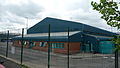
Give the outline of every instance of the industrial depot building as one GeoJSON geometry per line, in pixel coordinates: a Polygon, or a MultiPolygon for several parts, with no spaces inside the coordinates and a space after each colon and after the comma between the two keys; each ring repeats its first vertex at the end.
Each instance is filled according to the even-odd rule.
{"type": "MultiPolygon", "coordinates": [[[[53,18],[47,17],[38,23],[27,30],[27,34],[23,36],[25,37],[23,38],[24,42],[24,47],[27,48],[31,48],[37,50],[44,51],[48,51],[48,41],[49,25],[50,23],[50,38],[51,52],[57,53],[61,53],[66,54],[68,51],[67,52],[68,46],[68,27],[69,29],[69,51],[72,55],[74,53],[86,52],[93,53],[102,53],[109,54],[113,53],[114,48],[114,44],[112,42],[112,38],[117,34],[104,30],[91,26],[77,22],[69,21],[53,18]]],[[[13,45],[16,46],[21,46],[21,42],[22,38],[21,36],[18,36],[13,38],[13,45]]]]}

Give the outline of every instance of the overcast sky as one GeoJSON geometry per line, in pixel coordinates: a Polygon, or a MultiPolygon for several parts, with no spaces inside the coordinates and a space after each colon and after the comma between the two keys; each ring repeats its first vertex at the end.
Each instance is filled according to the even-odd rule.
{"type": "MultiPolygon", "coordinates": [[[[62,19],[66,20],[75,21],[87,24],[93,26],[103,29],[111,31],[111,27],[107,25],[105,21],[100,18],[101,15],[96,11],[94,10],[92,10],[91,2],[92,0],[4,0],[0,0],[0,31],[11,30],[19,29],[24,28],[26,27],[27,21],[27,17],[28,19],[28,27],[30,27],[37,23],[46,17],[50,17],[62,19]]],[[[98,2],[100,0],[93,0],[94,1],[98,2]]],[[[113,32],[113,29],[112,30],[113,32]]]]}

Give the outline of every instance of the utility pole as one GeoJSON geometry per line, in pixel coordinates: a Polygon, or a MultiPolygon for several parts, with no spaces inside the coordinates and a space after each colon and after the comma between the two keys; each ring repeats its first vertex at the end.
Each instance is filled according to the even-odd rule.
{"type": "Polygon", "coordinates": [[[23,43],[24,45],[23,41],[24,33],[24,28],[22,28],[22,36],[21,45],[22,43],[21,48],[21,64],[22,66],[23,56],[23,43]]]}
{"type": "Polygon", "coordinates": [[[8,57],[8,49],[9,37],[9,31],[8,29],[7,36],[7,42],[6,53],[6,57],[8,57]]]}
{"type": "Polygon", "coordinates": [[[50,51],[51,47],[50,42],[50,25],[49,23],[48,30],[48,68],[50,68],[50,51]]]}
{"type": "Polygon", "coordinates": [[[68,28],[68,43],[67,54],[67,68],[69,68],[69,26],[68,28]]]}

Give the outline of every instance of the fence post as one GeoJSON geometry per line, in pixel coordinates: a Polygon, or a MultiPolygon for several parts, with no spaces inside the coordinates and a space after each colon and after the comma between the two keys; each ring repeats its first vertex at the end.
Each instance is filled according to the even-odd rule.
{"type": "MultiPolygon", "coordinates": [[[[116,49],[115,52],[115,68],[118,68],[119,64],[118,63],[118,49],[116,49]]],[[[115,44],[115,49],[117,46],[117,44],[115,44]]]]}
{"type": "Polygon", "coordinates": [[[68,28],[68,38],[67,42],[68,42],[67,54],[67,68],[69,68],[69,26],[68,28]]]}
{"type": "Polygon", "coordinates": [[[49,23],[48,30],[48,68],[50,68],[50,48],[51,50],[50,41],[50,25],[49,23]]]}
{"type": "Polygon", "coordinates": [[[21,48],[21,64],[22,66],[23,58],[23,42],[24,32],[24,28],[22,28],[22,34],[21,45],[22,43],[21,48]]]}
{"type": "Polygon", "coordinates": [[[6,53],[6,57],[8,57],[8,47],[9,43],[8,45],[9,39],[9,31],[8,29],[7,36],[7,42],[6,53]]]}

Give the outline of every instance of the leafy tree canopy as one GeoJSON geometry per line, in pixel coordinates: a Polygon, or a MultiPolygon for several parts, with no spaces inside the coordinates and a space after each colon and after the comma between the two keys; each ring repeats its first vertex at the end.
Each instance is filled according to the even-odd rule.
{"type": "Polygon", "coordinates": [[[118,4],[120,4],[120,3],[116,2],[115,2],[112,0],[113,1],[109,0],[100,0],[100,3],[94,2],[92,0],[91,4],[93,7],[93,9],[98,11],[100,11],[98,12],[102,14],[101,18],[105,20],[107,23],[109,25],[113,27],[118,27],[116,28],[120,29],[120,10],[118,8],[118,4]]]}

